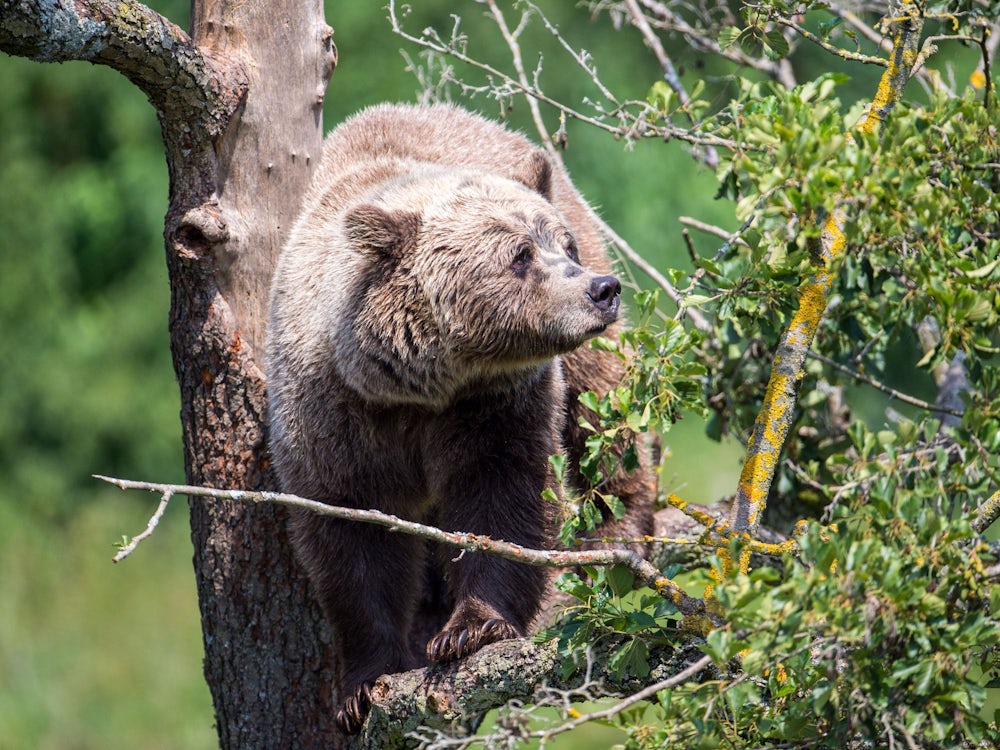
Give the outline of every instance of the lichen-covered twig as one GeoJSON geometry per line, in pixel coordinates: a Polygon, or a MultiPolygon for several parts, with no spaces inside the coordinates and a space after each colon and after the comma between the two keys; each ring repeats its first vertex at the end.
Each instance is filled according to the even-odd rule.
{"type": "Polygon", "coordinates": [[[972,528],[978,533],[984,533],[1000,516],[1000,490],[998,490],[979,507],[979,515],[972,523],[972,528]]]}
{"type": "Polygon", "coordinates": [[[775,17],[776,23],[794,31],[805,39],[817,45],[829,53],[849,61],[885,67],[890,63],[884,58],[847,50],[830,43],[805,28],[790,18],[775,17]]]}

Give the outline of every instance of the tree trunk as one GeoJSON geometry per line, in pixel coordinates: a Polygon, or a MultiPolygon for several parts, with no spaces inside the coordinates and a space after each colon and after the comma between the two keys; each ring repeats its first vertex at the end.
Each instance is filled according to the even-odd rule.
{"type": "MultiPolygon", "coordinates": [[[[238,115],[220,136],[202,145],[200,159],[186,153],[183,122],[163,122],[172,182],[165,234],[172,293],[170,329],[175,367],[181,390],[186,469],[189,481],[207,486],[275,489],[275,479],[268,463],[263,365],[269,284],[276,259],[322,148],[322,98],[335,58],[331,30],[323,21],[322,2],[268,4],[208,1],[192,3],[192,37],[205,54],[239,58],[248,70],[249,84],[238,115]]],[[[328,631],[287,542],[284,512],[273,507],[191,500],[192,539],[205,650],[204,674],[212,693],[221,748],[330,746],[334,740],[328,631]]]]}
{"type": "MultiPolygon", "coordinates": [[[[86,60],[118,69],[145,92],[157,111],[165,144],[170,181],[170,202],[165,223],[166,254],[172,292],[170,324],[173,357],[180,388],[187,480],[217,487],[275,489],[275,479],[268,465],[263,361],[268,293],[273,265],[321,151],[323,96],[337,56],[320,0],[291,3],[247,3],[236,0],[193,0],[191,36],[140,3],[123,0],[65,0],[59,4],[31,0],[0,0],[0,50],[40,61],[86,60]]],[[[339,741],[334,735],[328,629],[287,544],[283,512],[275,506],[191,501],[192,540],[205,646],[205,676],[212,692],[221,748],[331,747],[339,741]]]]}

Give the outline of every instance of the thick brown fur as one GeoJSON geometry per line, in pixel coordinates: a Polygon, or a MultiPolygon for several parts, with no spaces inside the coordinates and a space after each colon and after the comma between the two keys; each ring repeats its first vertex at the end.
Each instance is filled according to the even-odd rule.
{"type": "MultiPolygon", "coordinates": [[[[540,498],[545,487],[556,488],[547,457],[563,449],[570,459],[570,482],[583,484],[575,468],[587,434],[577,424],[583,410],[576,398],[583,390],[607,391],[622,375],[618,358],[581,346],[589,337],[615,328],[619,291],[597,230],[569,179],[523,137],[459,108],[382,105],[357,114],[329,135],[312,187],[279,262],[272,291],[268,362],[272,455],[284,490],[331,504],[376,509],[451,530],[475,532],[537,548],[553,545],[555,509],[540,498]]],[[[293,541],[337,637],[342,661],[340,726],[357,732],[369,708],[369,686],[380,674],[462,657],[493,641],[525,634],[543,599],[549,575],[539,569],[474,553],[437,553],[415,538],[374,527],[300,515],[292,518],[293,541]],[[412,651],[409,638],[427,567],[444,570],[448,619],[420,654],[412,651]]],[[[645,466],[636,474],[616,473],[605,489],[618,495],[629,509],[624,521],[607,524],[602,534],[637,536],[651,531],[652,476],[645,466]]]]}

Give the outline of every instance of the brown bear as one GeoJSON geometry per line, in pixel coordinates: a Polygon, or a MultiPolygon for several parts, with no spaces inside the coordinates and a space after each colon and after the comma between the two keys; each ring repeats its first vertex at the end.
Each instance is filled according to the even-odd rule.
{"type": "MultiPolygon", "coordinates": [[[[556,509],[541,497],[545,487],[557,488],[547,457],[563,450],[569,459],[569,483],[583,487],[576,467],[585,439],[578,396],[583,390],[607,391],[622,374],[618,358],[580,345],[613,326],[619,316],[620,284],[613,276],[597,230],[573,184],[526,138],[454,106],[380,105],[352,117],[329,135],[313,183],[279,260],[272,289],[268,343],[271,453],[283,490],[334,505],[376,509],[451,530],[473,532],[539,549],[553,546],[556,509]]],[[[332,520],[304,513],[292,517],[292,540],[337,638],[341,665],[338,723],[345,732],[358,732],[369,709],[369,685],[382,674],[460,658],[489,643],[525,634],[546,593],[546,571],[478,553],[430,552],[422,540],[369,525],[332,520]],[[428,568],[444,571],[447,620],[419,655],[410,647],[411,632],[428,568]]],[[[603,534],[639,535],[651,532],[652,476],[645,466],[633,475],[618,471],[607,484],[629,509],[625,518],[602,527],[603,534]]]]}

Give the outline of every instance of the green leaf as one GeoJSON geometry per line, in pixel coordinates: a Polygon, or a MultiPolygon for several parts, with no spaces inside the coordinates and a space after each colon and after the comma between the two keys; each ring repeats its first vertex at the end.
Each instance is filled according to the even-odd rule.
{"type": "Polygon", "coordinates": [[[590,348],[602,351],[617,353],[619,352],[619,347],[617,343],[612,340],[605,337],[598,336],[591,340],[590,344],[590,348]]]}
{"type": "Polygon", "coordinates": [[[649,657],[648,648],[644,640],[636,638],[631,640],[618,649],[609,659],[608,664],[614,676],[619,680],[629,673],[638,679],[647,676],[650,670],[648,661],[649,657]]]}
{"type": "Polygon", "coordinates": [[[581,404],[587,408],[595,412],[599,411],[599,405],[600,401],[597,395],[592,391],[587,391],[582,393],[581,393],[578,399],[581,404]]]}
{"type": "Polygon", "coordinates": [[[646,101],[655,109],[662,114],[666,114],[670,110],[675,94],[673,90],[663,81],[656,81],[649,90],[646,96],[646,101]]]}
{"type": "Polygon", "coordinates": [[[632,592],[634,581],[634,574],[627,568],[620,565],[616,565],[607,571],[607,580],[610,587],[615,594],[620,597],[632,592]]]}
{"type": "Polygon", "coordinates": [[[567,459],[566,455],[562,453],[557,453],[549,456],[548,460],[553,469],[556,481],[561,484],[563,482],[567,459]]]}
{"type": "Polygon", "coordinates": [[[556,580],[555,585],[557,589],[566,593],[581,601],[586,602],[593,595],[593,591],[592,587],[585,583],[578,574],[571,572],[561,574],[556,580]]]}
{"type": "Polygon", "coordinates": [[[736,27],[725,27],[720,30],[718,37],[718,42],[721,49],[725,50],[727,49],[737,42],[742,32],[742,30],[736,27]]]}
{"type": "Polygon", "coordinates": [[[739,649],[736,641],[728,631],[722,628],[718,628],[710,632],[706,637],[705,642],[701,647],[704,652],[713,659],[716,664],[723,665],[729,662],[739,649]]]}
{"type": "Polygon", "coordinates": [[[790,50],[788,42],[780,30],[775,29],[764,34],[764,48],[767,55],[772,59],[779,59],[787,56],[790,50]]]}
{"type": "Polygon", "coordinates": [[[626,511],[626,507],[622,501],[615,495],[602,495],[602,499],[609,509],[616,520],[622,519],[625,515],[626,511]]]}
{"type": "Polygon", "coordinates": [[[968,278],[977,279],[987,278],[1000,264],[1000,257],[991,262],[974,270],[966,271],[965,274],[968,278]]]}

